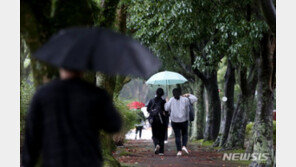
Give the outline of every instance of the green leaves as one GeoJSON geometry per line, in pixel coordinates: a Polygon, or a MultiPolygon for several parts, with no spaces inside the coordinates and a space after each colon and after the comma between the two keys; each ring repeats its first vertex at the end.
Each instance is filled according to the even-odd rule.
{"type": "Polygon", "coordinates": [[[193,45],[196,57],[193,68],[206,69],[216,69],[222,57],[226,56],[229,57],[234,65],[241,65],[248,66],[252,61],[253,50],[258,48],[263,32],[267,31],[267,27],[264,20],[259,20],[255,13],[247,13],[248,5],[251,5],[252,1],[231,1],[227,0],[217,1],[191,0],[169,1],[159,0],[161,1],[147,0],[135,0],[131,2],[129,10],[130,17],[128,23],[128,28],[136,30],[134,37],[140,40],[165,62],[165,66],[169,67],[174,67],[175,62],[169,62],[174,60],[169,57],[179,57],[183,62],[188,62],[189,51],[188,46],[193,45]]]}

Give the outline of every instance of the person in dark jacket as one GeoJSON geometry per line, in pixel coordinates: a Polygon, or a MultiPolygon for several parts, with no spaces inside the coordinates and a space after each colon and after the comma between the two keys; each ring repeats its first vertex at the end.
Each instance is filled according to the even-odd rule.
{"type": "Polygon", "coordinates": [[[145,117],[143,112],[139,109],[136,110],[137,114],[137,124],[135,124],[136,131],[135,132],[135,139],[137,139],[137,135],[139,131],[139,137],[141,140],[142,130],[144,127],[146,118],[145,117]]]}
{"type": "Polygon", "coordinates": [[[167,113],[164,108],[165,100],[161,98],[164,94],[164,92],[162,88],[158,88],[156,92],[156,97],[150,100],[147,106],[147,110],[150,115],[151,115],[154,109],[154,111],[157,110],[158,112],[158,114],[152,118],[153,121],[151,125],[152,129],[152,137],[155,148],[155,154],[163,155],[164,153],[164,144],[166,129],[167,128],[165,120],[166,115],[168,115],[168,111],[167,113]]]}
{"type": "Polygon", "coordinates": [[[120,130],[122,123],[121,117],[113,105],[112,99],[109,96],[106,91],[81,79],[83,73],[69,70],[60,69],[60,79],[53,80],[49,83],[42,86],[37,90],[31,102],[26,121],[25,134],[25,138],[22,155],[22,166],[27,167],[33,167],[41,155],[42,166],[47,167],[101,167],[103,161],[100,147],[99,134],[99,130],[103,130],[110,133],[118,132],[120,130]]]}

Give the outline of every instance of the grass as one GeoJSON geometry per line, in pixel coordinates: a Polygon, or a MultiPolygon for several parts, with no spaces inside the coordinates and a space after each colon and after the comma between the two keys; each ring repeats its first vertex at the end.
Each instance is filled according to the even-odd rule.
{"type": "Polygon", "coordinates": [[[204,141],[204,139],[199,139],[201,140],[194,140],[190,142],[195,143],[196,143],[201,146],[208,147],[212,146],[214,142],[212,141],[204,141]]]}
{"type": "Polygon", "coordinates": [[[121,167],[135,167],[135,165],[128,164],[122,163],[121,162],[121,167]]]}
{"type": "MultiPolygon", "coordinates": [[[[194,140],[190,142],[193,144],[198,144],[196,145],[208,148],[215,150],[219,150],[222,148],[220,147],[212,147],[212,146],[214,143],[214,141],[204,141],[204,139],[199,139],[201,140],[194,140]]],[[[241,160],[237,161],[234,161],[233,163],[238,165],[238,166],[242,165],[240,166],[247,166],[252,162],[249,160],[241,160]]],[[[219,153],[245,153],[245,150],[243,149],[234,149],[236,150],[230,150],[222,151],[219,153]]]]}
{"type": "Polygon", "coordinates": [[[119,154],[119,156],[128,156],[135,155],[133,153],[125,151],[121,151],[119,154]]]}

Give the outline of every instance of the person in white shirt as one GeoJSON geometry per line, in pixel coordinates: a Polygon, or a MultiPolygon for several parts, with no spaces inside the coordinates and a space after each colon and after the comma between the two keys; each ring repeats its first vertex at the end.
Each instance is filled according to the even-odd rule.
{"type": "Polygon", "coordinates": [[[189,153],[186,147],[188,138],[188,130],[189,110],[189,105],[197,101],[197,99],[194,95],[190,94],[185,94],[181,97],[181,89],[177,88],[176,88],[174,89],[173,90],[173,96],[175,97],[170,98],[166,104],[165,102],[165,109],[166,111],[170,111],[170,118],[172,127],[174,131],[175,137],[175,141],[177,149],[177,154],[178,156],[182,155],[182,150],[189,154],[189,153]],[[181,133],[182,135],[182,148],[181,145],[181,133]]]}

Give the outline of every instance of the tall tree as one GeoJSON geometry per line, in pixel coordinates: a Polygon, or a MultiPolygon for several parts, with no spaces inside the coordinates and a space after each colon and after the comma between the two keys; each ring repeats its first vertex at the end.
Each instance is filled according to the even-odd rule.
{"type": "MultiPolygon", "coordinates": [[[[74,26],[90,26],[94,24],[92,12],[90,5],[91,1],[80,0],[66,1],[62,1],[50,0],[43,2],[35,0],[22,0],[21,3],[21,34],[25,40],[28,47],[31,53],[33,53],[40,47],[55,33],[60,29],[69,27],[74,26]]],[[[39,85],[57,75],[57,71],[53,68],[43,63],[38,62],[33,58],[31,58],[31,63],[35,86],[39,86],[39,85]]]]}
{"type": "Polygon", "coordinates": [[[257,4],[259,4],[261,10],[267,23],[268,24],[270,29],[273,34],[277,33],[276,32],[276,11],[275,7],[273,3],[273,0],[256,0],[258,1],[257,4]]]}
{"type": "Polygon", "coordinates": [[[255,123],[253,129],[253,136],[251,140],[249,150],[254,151],[253,152],[258,154],[267,153],[268,160],[264,161],[258,159],[253,161],[249,166],[270,166],[275,165],[274,159],[273,134],[272,112],[273,108],[274,97],[276,82],[276,39],[275,35],[276,29],[276,19],[275,8],[273,4],[272,0],[260,0],[259,2],[261,10],[265,18],[266,23],[269,25],[270,31],[265,33],[261,42],[261,50],[259,67],[258,72],[259,77],[258,82],[258,101],[255,119],[255,123]]]}
{"type": "MultiPolygon", "coordinates": [[[[209,100],[208,98],[209,104],[209,111],[207,115],[207,120],[205,129],[204,138],[206,140],[214,140],[217,138],[219,131],[220,127],[221,111],[221,104],[219,95],[219,91],[217,77],[217,69],[214,70],[208,69],[203,73],[201,72],[196,68],[192,70],[194,71],[194,73],[201,79],[204,84],[208,94],[209,100]]],[[[192,50],[191,53],[192,60],[196,59],[192,50]]]]}
{"type": "Polygon", "coordinates": [[[204,89],[204,84],[201,82],[199,82],[197,96],[198,94],[198,100],[196,105],[197,110],[195,116],[195,118],[193,124],[193,131],[190,139],[193,140],[203,139],[204,137],[204,133],[205,117],[206,113],[205,109],[204,94],[205,93],[204,89]]]}
{"type": "Polygon", "coordinates": [[[235,76],[235,69],[232,64],[230,60],[228,58],[227,65],[227,70],[225,74],[225,80],[224,91],[225,91],[224,95],[227,99],[226,103],[223,108],[222,111],[223,114],[220,114],[223,116],[221,120],[220,130],[219,135],[214,144],[214,146],[222,146],[225,142],[228,136],[229,131],[231,123],[232,117],[234,110],[234,96],[235,76]]]}
{"type": "Polygon", "coordinates": [[[232,119],[230,128],[228,136],[221,144],[224,149],[243,148],[244,144],[244,140],[246,124],[248,120],[247,116],[248,116],[251,111],[257,82],[256,59],[260,45],[260,40],[263,36],[263,34],[267,29],[266,24],[261,20],[256,11],[254,5],[249,1],[240,4],[238,7],[242,8],[242,12],[237,12],[240,14],[232,14],[237,20],[241,19],[240,24],[237,24],[238,36],[242,36],[238,40],[238,44],[243,46],[238,48],[238,55],[234,56],[229,56],[233,63],[236,67],[238,71],[239,75],[239,84],[241,92],[232,119]],[[249,76],[247,76],[248,72],[247,69],[250,69],[249,76]]]}
{"type": "Polygon", "coordinates": [[[250,146],[254,153],[267,153],[268,158],[266,161],[258,160],[253,161],[250,166],[272,166],[274,157],[273,136],[273,117],[272,117],[274,97],[275,83],[275,39],[274,35],[270,32],[265,34],[262,40],[262,51],[260,55],[260,63],[258,73],[259,71],[258,90],[258,101],[256,113],[255,122],[253,129],[253,135],[250,146]]]}
{"type": "Polygon", "coordinates": [[[224,142],[223,149],[235,149],[235,148],[239,149],[244,148],[245,132],[246,126],[248,119],[249,112],[251,112],[251,105],[253,105],[254,97],[257,84],[258,76],[257,65],[255,62],[255,64],[251,66],[249,71],[249,75],[247,77],[247,68],[243,67],[239,69],[239,83],[241,91],[237,104],[237,106],[234,112],[228,136],[228,137],[225,144],[224,142]]]}
{"type": "MultiPolygon", "coordinates": [[[[208,93],[209,111],[207,114],[207,121],[204,136],[206,140],[214,140],[218,137],[221,114],[221,104],[219,96],[219,89],[217,81],[217,72],[219,63],[223,57],[227,57],[233,64],[233,66],[238,67],[242,66],[247,67],[255,61],[248,55],[252,55],[253,49],[259,46],[259,42],[263,35],[261,34],[266,30],[266,25],[259,19],[253,13],[248,21],[246,17],[250,12],[248,6],[252,1],[232,1],[228,0],[222,1],[203,1],[199,0],[195,1],[161,1],[145,0],[143,1],[133,1],[129,9],[131,13],[128,25],[134,32],[135,37],[139,39],[148,46],[163,60],[164,64],[172,63],[177,70],[180,68],[187,69],[189,76],[194,75],[198,77],[203,83],[208,93]],[[175,64],[181,64],[178,68],[175,64]]],[[[232,114],[228,114],[228,124],[232,114]]],[[[224,134],[224,142],[227,135],[228,134],[224,134]]]]}

